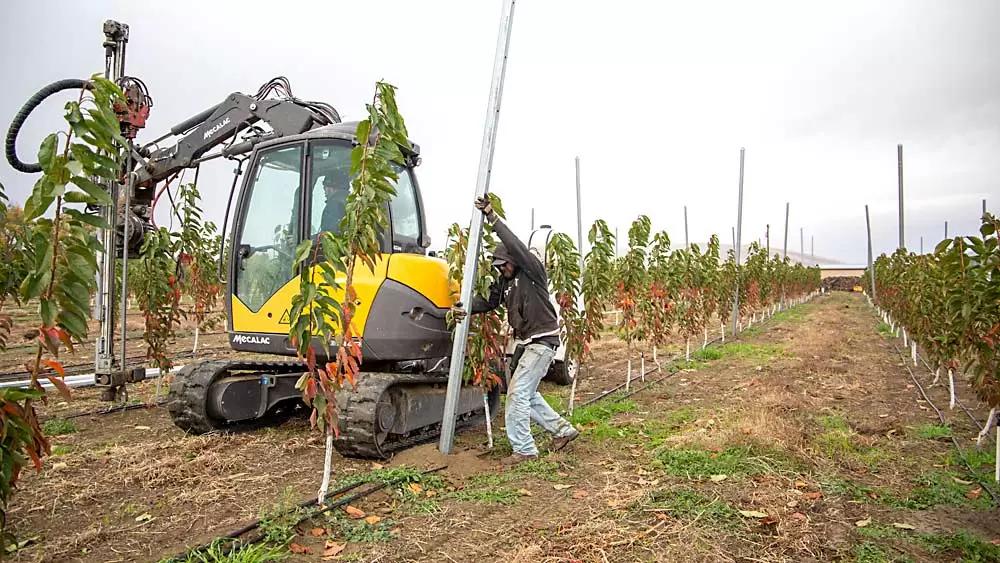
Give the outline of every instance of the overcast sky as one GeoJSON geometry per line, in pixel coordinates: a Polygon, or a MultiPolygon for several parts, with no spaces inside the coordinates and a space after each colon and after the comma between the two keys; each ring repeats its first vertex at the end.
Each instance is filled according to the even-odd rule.
{"type": "MultiPolygon", "coordinates": [[[[532,206],[537,220],[575,235],[574,155],[581,157],[584,224],[602,217],[622,230],[641,212],[683,245],[683,205],[688,205],[691,241],[705,241],[712,232],[728,242],[736,217],[740,146],[746,147],[744,242],[763,237],[766,223],[772,226],[772,248],[780,248],[786,200],[791,203],[790,250],[799,250],[799,227],[804,228],[806,253],[814,235],[816,256],[855,264],[865,261],[864,204],[871,205],[876,253],[896,246],[896,143],[904,144],[907,244],[912,250],[940,239],[947,219],[952,234],[975,231],[983,198],[995,213],[1000,197],[1000,10],[999,1],[759,2],[561,2],[536,0],[517,3],[491,188],[504,198],[513,229],[527,238],[532,206]]],[[[501,1],[229,2],[36,2],[6,1],[0,5],[0,50],[4,79],[0,95],[0,121],[4,130],[25,99],[50,81],[103,71],[102,22],[111,18],[131,25],[126,72],[145,80],[156,104],[140,141],[155,138],[175,123],[220,101],[231,91],[253,92],[271,76],[287,75],[298,97],[329,101],[346,119],[359,118],[378,78],[393,82],[412,137],[422,147],[423,163],[418,172],[435,249],[441,247],[448,224],[469,221],[501,5],[501,1]]],[[[210,216],[221,223],[233,167],[227,161],[204,166],[199,184],[210,216]]],[[[43,134],[61,128],[61,101],[40,108],[21,134],[20,153],[32,157],[43,134]]],[[[13,201],[23,201],[35,178],[14,172],[4,160],[0,177],[13,201]]]]}

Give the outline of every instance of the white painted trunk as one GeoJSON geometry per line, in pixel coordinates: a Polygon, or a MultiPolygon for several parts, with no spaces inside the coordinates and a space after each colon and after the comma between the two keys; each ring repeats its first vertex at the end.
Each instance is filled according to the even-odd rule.
{"type": "Polygon", "coordinates": [[[954,379],[953,370],[949,369],[948,371],[950,399],[949,408],[954,409],[956,402],[955,386],[954,379]]]}
{"type": "Polygon", "coordinates": [[[625,389],[627,393],[630,388],[631,379],[632,371],[632,366],[631,359],[628,359],[627,364],[627,372],[626,376],[625,389]]]}
{"type": "Polygon", "coordinates": [[[328,428],[326,431],[324,466],[322,483],[318,493],[317,501],[319,505],[324,505],[329,488],[331,472],[333,445],[333,435],[328,428]]]}
{"type": "Polygon", "coordinates": [[[977,447],[981,447],[983,442],[989,434],[992,429],[996,414],[996,409],[995,407],[990,410],[987,421],[982,429],[977,436],[977,447]]]}
{"type": "Polygon", "coordinates": [[[726,336],[725,329],[725,323],[721,323],[720,326],[721,342],[725,344],[725,334],[726,336]]]}
{"type": "Polygon", "coordinates": [[[939,367],[935,369],[934,378],[932,382],[932,386],[937,384],[940,378],[940,374],[941,368],[939,367]]]}
{"type": "Polygon", "coordinates": [[[640,379],[643,383],[645,380],[645,372],[644,353],[640,353],[640,379]]]}
{"type": "Polygon", "coordinates": [[[577,382],[582,372],[582,365],[577,370],[576,375],[573,380],[570,390],[570,394],[568,402],[568,412],[571,416],[574,408],[575,400],[575,393],[577,385],[577,382]]]}
{"type": "Polygon", "coordinates": [[[706,326],[704,329],[704,333],[702,349],[706,349],[708,342],[708,330],[706,326]]]}
{"type": "Polygon", "coordinates": [[[913,364],[915,367],[918,365],[917,356],[917,346],[915,341],[911,340],[911,355],[913,364]]]}
{"type": "Polygon", "coordinates": [[[192,354],[196,353],[198,348],[200,332],[200,326],[196,325],[194,333],[194,339],[193,343],[192,354]]]}
{"type": "MultiPolygon", "coordinates": [[[[493,434],[491,416],[488,397],[488,394],[484,392],[483,395],[484,413],[485,411],[487,437],[488,441],[487,446],[487,450],[492,450],[494,446],[493,434]]],[[[570,411],[572,411],[572,390],[571,392],[570,407],[570,411]]],[[[573,384],[575,387],[575,377],[573,384]]]]}

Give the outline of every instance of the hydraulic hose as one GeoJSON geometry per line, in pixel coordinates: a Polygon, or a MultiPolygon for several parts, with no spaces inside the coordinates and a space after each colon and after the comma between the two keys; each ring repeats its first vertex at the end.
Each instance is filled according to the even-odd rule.
{"type": "Polygon", "coordinates": [[[78,79],[61,79],[44,87],[28,99],[15,116],[8,131],[5,144],[6,158],[13,168],[19,171],[27,173],[35,173],[43,171],[39,163],[26,163],[20,160],[16,153],[16,140],[22,126],[31,112],[47,98],[61,91],[76,89],[91,89],[89,81],[78,79]]]}

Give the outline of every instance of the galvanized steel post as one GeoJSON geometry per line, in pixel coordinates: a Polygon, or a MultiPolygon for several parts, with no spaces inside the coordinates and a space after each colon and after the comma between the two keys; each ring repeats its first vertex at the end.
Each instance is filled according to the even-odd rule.
{"type": "MultiPolygon", "coordinates": [[[[735,256],[737,267],[739,267],[741,260],[741,232],[742,224],[743,190],[745,148],[741,147],[740,156],[739,190],[738,195],[738,212],[735,239],[735,256]]],[[[732,315],[733,334],[735,335],[738,329],[739,311],[739,281],[737,281],[737,286],[735,289],[735,294],[732,315]]]]}
{"type": "MultiPolygon", "coordinates": [[[[475,196],[482,197],[488,193],[492,167],[500,107],[509,46],[515,0],[504,0],[495,55],[494,65],[476,185],[475,196]]],[[[458,400],[461,388],[467,338],[470,320],[467,315],[456,327],[450,363],[449,376],[439,444],[439,451],[450,455],[453,444],[458,400]]],[[[467,254],[463,270],[463,281],[460,295],[463,304],[470,307],[482,239],[483,215],[475,209],[472,216],[467,254]]]]}
{"type": "Polygon", "coordinates": [[[898,248],[905,249],[904,226],[904,207],[903,184],[903,145],[898,143],[897,148],[898,172],[898,206],[899,240],[898,248]]]}
{"type": "Polygon", "coordinates": [[[871,287],[871,297],[874,302],[876,300],[875,279],[874,275],[872,243],[869,210],[868,205],[865,205],[865,213],[867,233],[867,245],[868,267],[870,275],[871,287]]]}

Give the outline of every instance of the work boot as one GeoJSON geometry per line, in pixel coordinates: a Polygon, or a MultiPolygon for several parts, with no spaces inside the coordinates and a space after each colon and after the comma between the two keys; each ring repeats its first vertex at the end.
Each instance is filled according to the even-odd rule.
{"type": "Polygon", "coordinates": [[[567,435],[559,437],[553,438],[550,447],[550,451],[554,452],[559,451],[566,447],[571,442],[581,435],[574,427],[567,435]]]}
{"type": "Polygon", "coordinates": [[[537,454],[528,454],[512,453],[512,454],[500,460],[501,465],[512,467],[524,462],[538,459],[537,454]]]}

